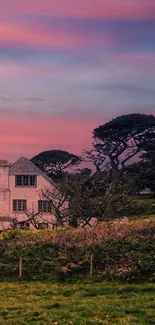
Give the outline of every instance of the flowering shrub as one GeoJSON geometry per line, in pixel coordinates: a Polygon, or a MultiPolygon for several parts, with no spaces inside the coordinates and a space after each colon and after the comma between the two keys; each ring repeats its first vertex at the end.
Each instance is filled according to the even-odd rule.
{"type": "Polygon", "coordinates": [[[59,228],[53,230],[31,231],[10,231],[1,234],[0,241],[0,253],[1,257],[0,266],[0,277],[18,277],[19,256],[23,257],[23,276],[27,279],[34,279],[49,278],[54,280],[70,278],[75,276],[79,278],[88,275],[90,271],[90,264],[91,256],[93,256],[93,274],[98,278],[111,279],[115,278],[127,281],[155,280],[155,219],[149,220],[126,221],[109,223],[102,223],[90,228],[83,229],[59,228]]]}
{"type": "Polygon", "coordinates": [[[155,238],[155,219],[144,219],[146,220],[126,221],[117,221],[109,223],[105,222],[97,225],[91,228],[86,228],[84,229],[80,228],[74,229],[67,227],[54,229],[54,230],[47,229],[38,231],[39,230],[32,230],[22,231],[18,230],[5,232],[1,234],[0,239],[9,242],[11,246],[13,242],[18,246],[26,246],[39,245],[45,243],[53,243],[57,244],[61,247],[70,247],[74,246],[79,247],[83,247],[83,245],[91,245],[95,243],[99,243],[108,240],[124,239],[129,240],[155,238]]]}

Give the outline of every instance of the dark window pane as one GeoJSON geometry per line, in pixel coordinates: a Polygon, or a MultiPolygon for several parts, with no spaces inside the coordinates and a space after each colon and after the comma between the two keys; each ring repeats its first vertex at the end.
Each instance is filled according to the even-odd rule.
{"type": "Polygon", "coordinates": [[[13,211],[17,211],[17,200],[13,200],[13,211]]]}
{"type": "Polygon", "coordinates": [[[13,200],[13,211],[20,212],[22,212],[26,211],[26,200],[13,200]]]}
{"type": "Polygon", "coordinates": [[[38,211],[44,213],[51,212],[51,202],[46,200],[41,200],[39,201],[38,202],[38,211]]]}
{"type": "Polygon", "coordinates": [[[22,186],[22,176],[18,176],[20,175],[16,176],[16,186],[22,186]]]}
{"type": "Polygon", "coordinates": [[[22,204],[23,202],[22,211],[26,211],[26,200],[24,200],[23,199],[22,204]]]}
{"type": "Polygon", "coordinates": [[[23,176],[23,182],[22,186],[27,186],[25,187],[29,186],[29,176],[23,176]]]}
{"type": "Polygon", "coordinates": [[[30,176],[30,186],[36,186],[36,176],[30,176]]]}
{"type": "Polygon", "coordinates": [[[22,201],[20,200],[16,201],[18,202],[18,211],[22,211],[22,201]]]}
{"type": "Polygon", "coordinates": [[[29,229],[30,223],[28,222],[20,222],[18,226],[20,230],[21,229],[29,229]]]}
{"type": "Polygon", "coordinates": [[[16,175],[15,178],[15,186],[18,187],[18,186],[21,187],[36,187],[36,183],[37,177],[36,175],[16,175]]]}
{"type": "Polygon", "coordinates": [[[48,201],[48,212],[51,212],[51,203],[52,202],[48,201]]]}
{"type": "Polygon", "coordinates": [[[48,223],[38,223],[38,229],[44,229],[48,228],[48,223]]]}

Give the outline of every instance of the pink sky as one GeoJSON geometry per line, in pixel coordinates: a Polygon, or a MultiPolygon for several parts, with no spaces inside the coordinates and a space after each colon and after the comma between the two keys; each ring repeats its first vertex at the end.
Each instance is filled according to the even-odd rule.
{"type": "Polygon", "coordinates": [[[37,119],[34,117],[30,118],[32,119],[19,117],[20,118],[9,118],[6,116],[1,117],[1,127],[0,131],[1,147],[1,157],[14,161],[16,159],[20,156],[25,156],[32,157],[33,155],[50,148],[59,149],[65,149],[74,153],[77,154],[81,153],[81,149],[91,148],[91,134],[93,129],[98,125],[98,121],[90,121],[92,120],[85,121],[68,119],[45,117],[47,118],[39,117],[37,119]]]}
{"type": "Polygon", "coordinates": [[[85,148],[90,148],[92,141],[92,133],[94,128],[119,115],[133,113],[154,113],[155,93],[155,44],[154,40],[155,30],[155,0],[40,0],[6,0],[1,2],[0,15],[0,114],[1,122],[0,137],[1,159],[7,159],[14,160],[20,156],[26,156],[31,157],[44,150],[63,149],[78,154],[85,148]]]}
{"type": "Polygon", "coordinates": [[[72,49],[80,46],[99,45],[104,43],[106,45],[113,45],[114,40],[110,39],[110,38],[103,35],[102,40],[98,37],[93,37],[93,35],[88,35],[83,33],[82,35],[78,34],[68,34],[58,31],[49,31],[39,26],[34,27],[29,24],[25,24],[8,22],[0,22],[0,42],[12,44],[28,46],[30,48],[40,48],[45,50],[49,48],[55,48],[62,49],[67,47],[72,49]]]}
{"type": "Polygon", "coordinates": [[[38,0],[29,0],[25,1],[17,0],[5,0],[1,6],[1,12],[6,13],[10,12],[13,13],[17,13],[46,14],[58,15],[65,16],[86,17],[111,18],[121,18],[125,19],[130,18],[155,18],[155,4],[154,0],[106,0],[108,1],[100,0],[56,0],[52,1],[50,0],[46,0],[42,1],[38,0]]]}

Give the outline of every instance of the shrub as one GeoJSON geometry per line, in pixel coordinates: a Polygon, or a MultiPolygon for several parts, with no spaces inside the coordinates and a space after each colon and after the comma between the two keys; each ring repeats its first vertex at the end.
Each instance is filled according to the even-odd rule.
{"type": "Polygon", "coordinates": [[[138,220],[140,221],[124,222],[102,223],[92,228],[82,229],[64,229],[39,231],[10,231],[1,235],[0,244],[0,252],[1,256],[0,273],[1,278],[12,278],[17,279],[18,273],[19,257],[22,256],[23,260],[23,279],[51,279],[51,281],[64,281],[89,276],[90,266],[90,256],[94,255],[93,262],[93,275],[99,279],[117,279],[130,282],[135,281],[154,280],[155,276],[155,220],[138,220]]]}

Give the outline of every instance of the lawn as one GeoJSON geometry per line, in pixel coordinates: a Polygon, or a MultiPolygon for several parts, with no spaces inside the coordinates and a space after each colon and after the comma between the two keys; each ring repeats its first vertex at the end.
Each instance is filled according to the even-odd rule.
{"type": "Polygon", "coordinates": [[[81,283],[75,284],[52,284],[49,282],[34,282],[12,283],[0,282],[0,289],[1,296],[0,303],[0,324],[5,325],[46,325],[89,325],[106,324],[146,325],[155,324],[155,284],[130,285],[113,283],[89,283],[85,284],[81,283]]]}

